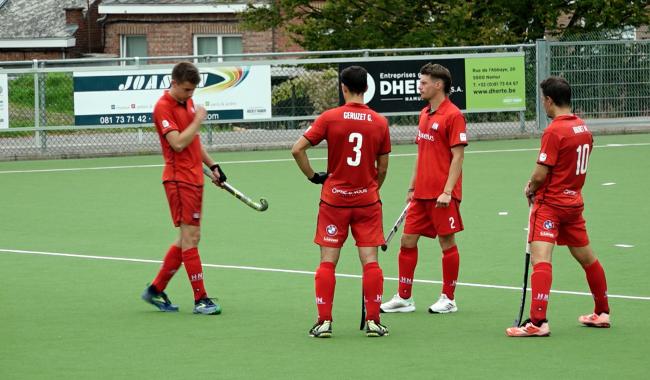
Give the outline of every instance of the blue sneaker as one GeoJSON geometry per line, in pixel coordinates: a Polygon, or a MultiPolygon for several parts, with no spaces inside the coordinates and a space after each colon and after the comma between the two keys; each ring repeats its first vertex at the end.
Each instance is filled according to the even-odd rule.
{"type": "Polygon", "coordinates": [[[170,300],[167,295],[163,292],[158,292],[153,285],[149,285],[144,291],[141,296],[144,301],[157,307],[160,311],[167,312],[178,312],[180,308],[176,305],[172,304],[170,300]]]}
{"type": "Polygon", "coordinates": [[[205,297],[197,301],[195,301],[195,305],[193,311],[194,314],[215,315],[220,314],[222,310],[220,304],[213,302],[213,299],[205,297]]]}

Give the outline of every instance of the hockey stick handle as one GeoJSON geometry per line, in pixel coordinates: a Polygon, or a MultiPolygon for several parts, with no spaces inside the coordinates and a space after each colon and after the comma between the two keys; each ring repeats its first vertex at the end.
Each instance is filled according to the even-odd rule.
{"type": "Polygon", "coordinates": [[[526,232],[525,259],[524,272],[522,288],[522,292],[519,312],[517,318],[515,319],[514,326],[516,327],[520,325],[522,321],[525,307],[526,296],[530,263],[531,254],[529,238],[530,230],[531,226],[530,221],[532,214],[532,205],[529,205],[529,211],[526,232]]]}
{"type": "MultiPolygon", "coordinates": [[[[234,187],[227,182],[222,182],[221,184],[222,188],[251,208],[261,212],[268,209],[268,203],[265,198],[261,198],[259,204],[234,187]]],[[[213,174],[209,168],[203,166],[203,171],[206,176],[212,179],[213,174]]]]}
{"type": "Polygon", "coordinates": [[[410,201],[405,207],[394,224],[391,230],[385,240],[385,242],[381,247],[382,251],[386,251],[389,243],[397,232],[400,226],[403,222],[405,219],[408,209],[410,206],[410,201]]]}

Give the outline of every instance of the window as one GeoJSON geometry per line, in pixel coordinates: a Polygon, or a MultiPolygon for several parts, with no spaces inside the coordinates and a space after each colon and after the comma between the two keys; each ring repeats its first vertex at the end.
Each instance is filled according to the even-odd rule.
{"type": "MultiPolygon", "coordinates": [[[[120,42],[120,57],[147,57],[148,53],[146,36],[142,35],[122,35],[120,42]]],[[[129,62],[125,64],[131,65],[135,63],[129,62]]],[[[139,61],[144,64],[146,60],[139,61]]]]}
{"type": "MultiPolygon", "coordinates": [[[[243,51],[242,38],[241,36],[227,35],[194,35],[194,55],[201,55],[212,54],[216,55],[229,54],[241,54],[243,51]]],[[[240,57],[227,57],[225,58],[219,58],[219,62],[226,61],[233,61],[240,60],[240,57]]]]}

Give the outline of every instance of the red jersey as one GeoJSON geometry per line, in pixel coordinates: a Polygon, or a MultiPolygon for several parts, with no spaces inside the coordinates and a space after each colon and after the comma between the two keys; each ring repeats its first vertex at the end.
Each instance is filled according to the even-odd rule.
{"type": "Polygon", "coordinates": [[[314,146],[318,144],[323,140],[327,140],[328,146],[328,162],[327,171],[330,175],[323,185],[321,195],[322,201],[333,206],[346,207],[353,207],[370,205],[379,201],[376,162],[377,156],[390,153],[391,149],[390,138],[387,119],[363,104],[353,103],[349,103],[322,113],[305,133],[304,137],[314,146]]]}
{"type": "MultiPolygon", "coordinates": [[[[416,171],[414,198],[421,199],[435,199],[443,192],[449,173],[452,156],[451,148],[459,145],[468,146],[465,119],[460,110],[446,97],[436,110],[432,112],[430,104],[420,112],[418,134],[416,140],[418,147],[417,172],[416,171]]],[[[452,190],[452,197],[460,202],[462,198],[462,172],[452,190]]]]}
{"type": "Polygon", "coordinates": [[[154,106],[153,116],[153,120],[160,139],[165,165],[162,177],[163,182],[172,181],[183,182],[199,186],[203,185],[201,144],[198,133],[194,138],[190,144],[180,152],[174,151],[165,137],[166,134],[172,131],[178,131],[179,133],[186,129],[193,120],[195,115],[194,103],[190,97],[184,104],[178,102],[170,95],[167,90],[154,106]]]}
{"type": "Polygon", "coordinates": [[[588,161],[593,145],[593,138],[584,121],[574,115],[562,115],[555,118],[545,130],[542,137],[540,151],[537,163],[549,167],[549,172],[544,183],[538,188],[535,194],[536,201],[562,207],[583,207],[583,200],[581,191],[585,181],[588,161]]]}

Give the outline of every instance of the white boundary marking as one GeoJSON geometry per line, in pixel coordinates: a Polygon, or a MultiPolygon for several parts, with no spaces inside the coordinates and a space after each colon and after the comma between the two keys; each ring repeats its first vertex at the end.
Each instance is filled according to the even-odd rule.
{"type": "MultiPolygon", "coordinates": [[[[113,261],[162,264],[162,260],[156,260],[116,257],[50,252],[7,249],[0,249],[0,253],[24,254],[50,256],[113,261]]],[[[212,264],[202,263],[203,267],[219,268],[224,269],[234,269],[256,271],[312,275],[316,272],[309,271],[282,269],[247,266],[212,264]]],[[[512,290],[521,291],[521,287],[472,283],[457,282],[457,285],[462,286],[482,288],[512,290]]],[[[608,298],[614,298],[636,300],[650,301],[650,297],[644,296],[633,296],[608,294],[608,298]]],[[[592,297],[591,293],[583,292],[556,290],[551,290],[552,293],[559,294],[566,294],[592,297]]],[[[418,283],[437,284],[441,284],[441,281],[433,280],[423,280],[415,279],[412,281],[418,283]]],[[[337,273],[336,276],[343,278],[361,278],[360,275],[337,273]]],[[[391,277],[385,277],[385,280],[398,281],[398,279],[391,277]]],[[[527,288],[528,292],[532,289],[527,288]]]]}
{"type": "MultiPolygon", "coordinates": [[[[146,165],[105,166],[101,167],[87,167],[44,169],[18,170],[10,170],[0,171],[0,174],[35,173],[56,172],[72,172],[77,171],[100,170],[132,169],[137,168],[153,168],[162,167],[162,164],[148,164],[146,165]]],[[[516,149],[504,149],[490,150],[468,151],[464,153],[466,154],[508,153],[515,152],[521,152],[538,151],[540,148],[520,148],[516,149]]],[[[285,159],[248,160],[232,161],[225,161],[219,163],[221,164],[244,164],[261,163],[290,162],[295,161],[291,158],[285,159]]],[[[597,145],[596,148],[614,148],[638,146],[649,146],[650,143],[632,143],[628,144],[615,144],[597,145]]],[[[401,154],[391,154],[390,157],[411,157],[417,155],[414,153],[405,153],[401,154]]],[[[326,157],[315,157],[309,159],[313,161],[318,160],[326,160],[326,157]]]]}

